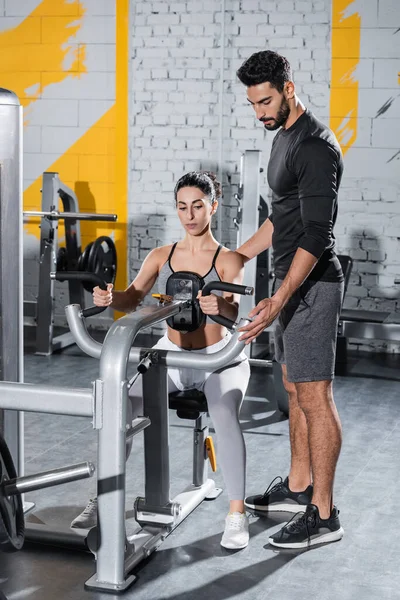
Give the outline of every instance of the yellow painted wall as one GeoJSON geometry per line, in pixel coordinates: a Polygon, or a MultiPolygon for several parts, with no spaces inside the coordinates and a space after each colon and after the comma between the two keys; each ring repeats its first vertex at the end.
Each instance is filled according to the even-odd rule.
{"type": "Polygon", "coordinates": [[[357,138],[358,98],[358,82],[355,76],[355,71],[359,62],[360,56],[361,19],[359,14],[355,13],[348,17],[345,16],[345,11],[354,0],[332,0],[332,48],[331,71],[330,120],[330,126],[335,133],[342,147],[343,153],[347,152],[357,138]]]}
{"type": "MultiPolygon", "coordinates": [[[[78,197],[80,210],[84,212],[118,213],[117,224],[81,222],[82,247],[100,235],[111,235],[115,240],[118,256],[118,273],[116,287],[125,287],[127,280],[127,204],[128,104],[128,38],[129,0],[117,0],[116,33],[117,54],[116,67],[116,102],[102,117],[70,146],[67,151],[51,164],[46,165],[45,170],[58,172],[62,181],[74,190],[78,197]]],[[[0,45],[2,56],[0,63],[1,86],[12,90],[18,95],[25,110],[25,128],[29,123],[29,107],[42,96],[48,86],[64,81],[68,78],[83,78],[89,72],[86,63],[86,44],[72,42],[74,34],[78,32],[86,19],[91,19],[85,13],[84,4],[78,0],[43,0],[32,13],[26,16],[18,26],[0,32],[0,45]]],[[[26,210],[41,209],[41,173],[37,173],[37,179],[24,191],[24,206],[26,210]]],[[[39,237],[38,219],[25,225],[25,233],[39,237]]],[[[59,235],[63,236],[62,226],[59,235]]],[[[31,158],[27,155],[25,162],[31,158]]]]}

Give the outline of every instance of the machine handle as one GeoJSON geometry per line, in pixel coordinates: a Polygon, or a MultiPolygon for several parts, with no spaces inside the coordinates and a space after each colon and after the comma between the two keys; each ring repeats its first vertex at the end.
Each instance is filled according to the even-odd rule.
{"type": "MultiPolygon", "coordinates": [[[[50,278],[59,281],[74,280],[85,281],[89,281],[100,287],[103,290],[107,290],[107,284],[104,280],[94,273],[83,272],[79,271],[59,271],[50,273],[50,278]]],[[[83,309],[81,313],[83,317],[88,317],[93,316],[102,312],[109,307],[103,307],[94,306],[83,309]]]]}
{"type": "MultiPolygon", "coordinates": [[[[240,285],[219,281],[213,281],[206,284],[202,289],[202,296],[209,296],[212,290],[217,290],[245,295],[254,295],[254,288],[252,287],[240,285]]],[[[233,329],[235,322],[227,318],[220,315],[208,315],[211,319],[223,326],[229,329],[233,329]]]]}

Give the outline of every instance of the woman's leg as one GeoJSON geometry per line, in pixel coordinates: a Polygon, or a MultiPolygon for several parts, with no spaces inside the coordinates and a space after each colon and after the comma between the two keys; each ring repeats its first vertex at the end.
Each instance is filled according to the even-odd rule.
{"type": "Polygon", "coordinates": [[[244,512],[246,453],[244,439],[239,420],[239,414],[250,376],[250,368],[247,360],[236,365],[222,369],[211,374],[205,383],[204,390],[207,400],[210,415],[216,432],[218,445],[218,459],[227,490],[230,503],[230,512],[244,512]]]}

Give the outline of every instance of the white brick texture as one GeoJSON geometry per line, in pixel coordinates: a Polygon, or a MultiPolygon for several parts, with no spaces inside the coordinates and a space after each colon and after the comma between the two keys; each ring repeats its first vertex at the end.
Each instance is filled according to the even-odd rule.
{"type": "MultiPolygon", "coordinates": [[[[153,247],[170,242],[181,235],[173,204],[173,185],[186,170],[206,168],[217,170],[219,145],[222,144],[222,175],[224,195],[218,218],[222,221],[222,242],[232,248],[236,247],[236,232],[233,225],[236,204],[233,197],[237,190],[240,155],[246,149],[261,149],[266,167],[273,137],[259,125],[246,101],[245,89],[236,78],[236,71],[244,60],[257,50],[272,49],[286,56],[292,65],[294,79],[300,99],[324,122],[329,123],[331,44],[331,0],[298,0],[288,1],[226,0],[223,17],[220,1],[150,2],[132,2],[130,173],[130,276],[134,277],[146,252],[153,247]],[[224,21],[224,68],[221,74],[221,47],[222,17],[224,21]],[[220,128],[221,103],[224,124],[220,128]],[[223,77],[223,93],[221,98],[221,77],[223,77]]],[[[399,137],[399,127],[398,58],[400,33],[394,34],[400,18],[400,4],[395,0],[373,0],[356,4],[362,19],[361,56],[356,75],[359,85],[358,128],[357,139],[345,157],[345,172],[340,195],[340,208],[336,231],[338,252],[351,254],[354,261],[353,274],[346,301],[348,307],[400,311],[400,288],[394,285],[394,279],[400,276],[400,232],[399,137]]],[[[269,192],[264,168],[260,192],[268,200],[269,192]]],[[[396,344],[379,343],[378,347],[391,351],[397,349],[396,344]]],[[[375,345],[356,340],[356,347],[370,349],[375,345]]]]}

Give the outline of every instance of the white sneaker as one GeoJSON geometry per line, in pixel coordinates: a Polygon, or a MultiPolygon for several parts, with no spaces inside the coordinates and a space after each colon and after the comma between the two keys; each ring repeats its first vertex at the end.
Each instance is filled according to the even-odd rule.
{"type": "Polygon", "coordinates": [[[90,529],[97,525],[97,498],[93,498],[95,499],[90,499],[87,505],[80,515],[77,516],[71,523],[70,527],[73,528],[86,529],[90,529]]]}
{"type": "Polygon", "coordinates": [[[235,512],[228,514],[225,520],[225,529],[220,543],[224,548],[235,550],[244,548],[248,545],[249,539],[249,520],[245,513],[235,512]]]}

